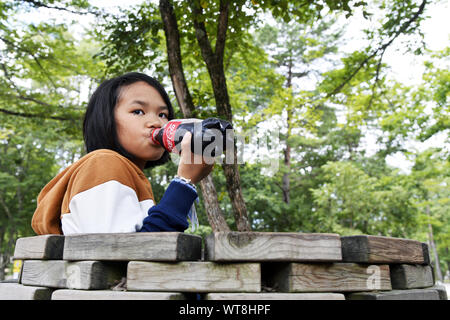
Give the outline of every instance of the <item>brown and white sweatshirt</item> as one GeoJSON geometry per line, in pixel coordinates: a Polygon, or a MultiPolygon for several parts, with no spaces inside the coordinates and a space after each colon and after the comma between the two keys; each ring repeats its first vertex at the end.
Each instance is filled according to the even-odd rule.
{"type": "Polygon", "coordinates": [[[147,215],[150,207],[154,206],[154,199],[150,183],[143,173],[133,162],[114,151],[106,149],[101,149],[89,153],[60,173],[45,186],[38,196],[38,204],[32,219],[32,228],[38,235],[47,234],[105,233],[135,232],[140,230],[147,215]]]}

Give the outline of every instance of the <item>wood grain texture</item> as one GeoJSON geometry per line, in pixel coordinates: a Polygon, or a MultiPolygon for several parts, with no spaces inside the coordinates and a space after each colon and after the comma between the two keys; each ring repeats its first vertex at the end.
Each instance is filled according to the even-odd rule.
{"type": "Polygon", "coordinates": [[[391,277],[391,281],[393,289],[407,289],[424,288],[433,286],[434,284],[433,276],[431,266],[423,265],[415,265],[402,264],[398,265],[391,265],[390,269],[391,277]]]}
{"type": "Polygon", "coordinates": [[[427,289],[433,289],[437,291],[439,295],[441,301],[442,300],[449,300],[448,297],[446,287],[442,285],[435,285],[432,287],[427,289]]]}
{"type": "Polygon", "coordinates": [[[345,295],[338,293],[210,293],[205,296],[205,300],[345,300],[345,295]]]}
{"type": "Polygon", "coordinates": [[[22,275],[22,285],[41,286],[55,288],[90,289],[104,289],[109,287],[126,275],[126,264],[118,264],[106,263],[98,261],[89,261],[71,262],[60,260],[55,261],[51,260],[25,260],[22,275]]]}
{"type": "Polygon", "coordinates": [[[145,232],[141,233],[123,233],[101,234],[83,234],[66,236],[63,260],[99,260],[122,261],[138,260],[145,261],[170,261],[199,260],[201,257],[201,237],[177,232],[145,232]]]}
{"type": "Polygon", "coordinates": [[[428,265],[432,264],[431,263],[431,260],[429,252],[429,247],[427,243],[422,243],[422,248],[423,252],[424,260],[423,264],[428,265]]]}
{"type": "Polygon", "coordinates": [[[127,278],[127,290],[150,291],[202,292],[259,292],[261,289],[261,284],[260,265],[256,263],[243,263],[221,264],[210,262],[185,262],[171,263],[131,261],[128,265],[127,278]]]}
{"type": "Polygon", "coordinates": [[[346,292],[359,291],[382,290],[391,290],[391,285],[388,265],[363,265],[351,263],[320,263],[315,264],[301,263],[290,263],[279,266],[268,279],[263,279],[268,286],[282,292],[346,292]]]}
{"type": "Polygon", "coordinates": [[[185,300],[186,298],[183,293],[169,292],[139,292],[123,291],[101,290],[78,290],[60,289],[53,292],[51,299],[54,300],[185,300]]]}
{"type": "Polygon", "coordinates": [[[410,290],[395,290],[383,292],[368,292],[352,293],[346,296],[346,299],[351,300],[440,300],[437,290],[431,289],[412,289],[410,290]]]}
{"type": "Polygon", "coordinates": [[[63,254],[64,242],[65,237],[61,235],[41,235],[43,236],[26,237],[17,239],[14,254],[14,259],[50,259],[55,260],[62,259],[63,254]]]}
{"type": "Polygon", "coordinates": [[[53,289],[43,287],[39,287],[25,286],[21,284],[13,283],[0,283],[0,300],[50,300],[53,289]]]}
{"type": "Polygon", "coordinates": [[[341,237],[342,247],[343,261],[348,262],[375,263],[399,263],[424,264],[424,256],[421,242],[414,240],[377,236],[372,236],[362,235],[360,236],[349,236],[341,237]]]}
{"type": "Polygon", "coordinates": [[[205,242],[205,260],[214,261],[311,261],[342,261],[340,236],[335,234],[316,234],[294,233],[260,232],[216,232],[206,237],[205,242]]]}

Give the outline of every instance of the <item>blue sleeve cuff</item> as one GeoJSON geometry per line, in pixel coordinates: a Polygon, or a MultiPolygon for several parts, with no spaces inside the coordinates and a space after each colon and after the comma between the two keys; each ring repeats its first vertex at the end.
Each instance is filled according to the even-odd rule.
{"type": "Polygon", "coordinates": [[[177,231],[181,232],[187,229],[189,225],[187,217],[192,205],[197,197],[197,193],[195,187],[188,184],[178,179],[173,179],[163,196],[159,204],[152,207],[148,210],[148,215],[144,220],[140,232],[171,231],[177,231]]]}

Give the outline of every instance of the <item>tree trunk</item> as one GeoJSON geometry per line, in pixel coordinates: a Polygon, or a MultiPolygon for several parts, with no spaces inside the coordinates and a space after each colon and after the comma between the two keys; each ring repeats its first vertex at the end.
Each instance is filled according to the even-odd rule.
{"type": "Polygon", "coordinates": [[[200,183],[203,196],[205,203],[205,207],[207,214],[208,221],[212,228],[214,232],[227,231],[231,230],[226,222],[221,209],[218,202],[217,193],[211,175],[206,176],[200,183]]]}
{"type": "MultiPolygon", "coordinates": [[[[200,47],[202,57],[205,62],[211,81],[216,104],[216,108],[218,116],[232,123],[232,113],[228,93],[225,74],[223,64],[224,53],[228,23],[228,15],[229,5],[228,1],[220,1],[220,13],[218,19],[215,49],[213,52],[207,33],[204,21],[200,19],[202,13],[202,9],[196,1],[191,1],[191,6],[193,14],[193,22],[196,34],[197,41],[200,47]]],[[[223,164],[223,168],[227,184],[227,189],[232,205],[236,224],[238,231],[251,231],[251,227],[248,219],[246,206],[243,198],[237,162],[236,146],[234,149],[234,159],[233,164],[223,164]]]]}
{"type": "Polygon", "coordinates": [[[290,172],[289,174],[290,166],[290,149],[291,149],[289,145],[286,145],[286,149],[284,151],[284,163],[286,167],[287,172],[283,174],[282,180],[282,184],[283,200],[286,204],[290,204],[290,172]]]}
{"type": "Polygon", "coordinates": [[[287,126],[288,126],[287,130],[287,134],[285,143],[286,143],[284,151],[284,164],[286,172],[283,175],[282,179],[282,183],[283,201],[287,204],[291,203],[290,202],[290,181],[291,159],[291,146],[290,146],[288,141],[291,133],[290,122],[292,114],[290,113],[292,113],[290,109],[288,109],[287,112],[287,126]]]}
{"type": "MultiPolygon", "coordinates": [[[[239,231],[251,231],[250,223],[248,219],[246,206],[242,194],[239,172],[236,165],[231,165],[223,164],[223,168],[225,175],[227,183],[227,189],[229,197],[230,197],[232,206],[237,229],[239,231]]],[[[236,162],[236,150],[235,152],[234,158],[236,162]]]]}
{"type": "Polygon", "coordinates": [[[174,91],[184,117],[188,118],[192,116],[192,112],[195,108],[192,101],[184,75],[182,64],[179,35],[176,17],[170,0],[160,0],[159,4],[159,8],[164,27],[170,74],[174,91]]]}
{"type": "MultiPolygon", "coordinates": [[[[179,105],[185,118],[191,118],[195,107],[192,101],[184,75],[182,63],[178,27],[176,17],[170,0],[160,0],[159,7],[161,16],[163,21],[166,40],[166,44],[168,55],[169,69],[174,91],[179,105]]],[[[203,197],[208,220],[214,232],[225,231],[231,231],[226,222],[218,202],[217,193],[211,176],[209,175],[200,182],[203,197]]]]}
{"type": "MultiPolygon", "coordinates": [[[[429,232],[428,233],[429,240],[430,246],[434,256],[435,264],[435,269],[436,275],[439,281],[443,281],[442,271],[441,271],[438,253],[436,247],[434,240],[433,231],[431,223],[428,223],[429,232]]],[[[426,212],[428,217],[431,217],[430,213],[429,206],[426,207],[426,212]]]]}
{"type": "MultiPolygon", "coordinates": [[[[222,165],[227,183],[227,191],[231,201],[237,229],[239,231],[251,231],[251,227],[248,218],[245,202],[243,198],[240,180],[240,176],[237,163],[237,148],[234,144],[233,153],[233,163],[225,163],[222,165]]],[[[231,123],[232,121],[232,116],[231,107],[229,103],[229,99],[223,67],[222,63],[214,63],[210,68],[210,75],[213,85],[217,111],[218,115],[231,123]]]]}
{"type": "Polygon", "coordinates": [[[0,229],[0,281],[4,280],[5,278],[5,266],[3,262],[4,261],[3,252],[2,254],[1,249],[3,246],[3,242],[5,238],[5,229],[6,228],[2,227],[0,229]]]}
{"type": "MultiPolygon", "coordinates": [[[[0,193],[0,205],[2,206],[3,210],[8,218],[7,222],[8,228],[4,228],[0,229],[0,280],[4,280],[5,274],[5,268],[8,266],[11,255],[12,257],[14,244],[16,240],[17,234],[17,230],[16,223],[10,209],[8,207],[6,202],[0,193]],[[3,252],[1,251],[2,247],[7,247],[3,252]],[[8,240],[6,246],[4,242],[6,238],[8,240]]],[[[21,197],[19,192],[19,208],[21,205],[21,197]]]]}
{"type": "MultiPolygon", "coordinates": [[[[449,277],[450,275],[450,262],[448,259],[447,261],[447,267],[446,276],[445,274],[444,279],[445,277],[449,277]]],[[[445,250],[446,252],[447,257],[449,254],[449,249],[448,246],[445,250]]]]}
{"type": "Polygon", "coordinates": [[[6,280],[5,279],[5,268],[7,264],[4,263],[4,258],[3,254],[0,254],[0,281],[6,280]]]}
{"type": "MultiPolygon", "coordinates": [[[[291,147],[289,144],[289,139],[291,135],[291,122],[293,115],[292,108],[290,105],[287,109],[287,119],[286,123],[287,127],[287,132],[285,144],[285,148],[283,152],[284,154],[284,160],[285,172],[282,178],[282,184],[283,200],[286,204],[290,204],[290,182],[291,160],[291,147]]],[[[293,66],[292,59],[290,57],[288,67],[287,88],[292,88],[292,70],[293,66]]]]}

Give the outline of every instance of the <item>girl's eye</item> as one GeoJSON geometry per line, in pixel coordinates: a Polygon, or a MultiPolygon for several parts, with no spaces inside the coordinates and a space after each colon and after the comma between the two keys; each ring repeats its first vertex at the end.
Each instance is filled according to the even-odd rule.
{"type": "Polygon", "coordinates": [[[163,118],[168,118],[168,115],[165,113],[160,113],[159,116],[163,118]]]}
{"type": "Polygon", "coordinates": [[[132,113],[136,115],[143,115],[144,114],[143,110],[137,109],[138,110],[133,110],[132,113]]]}

